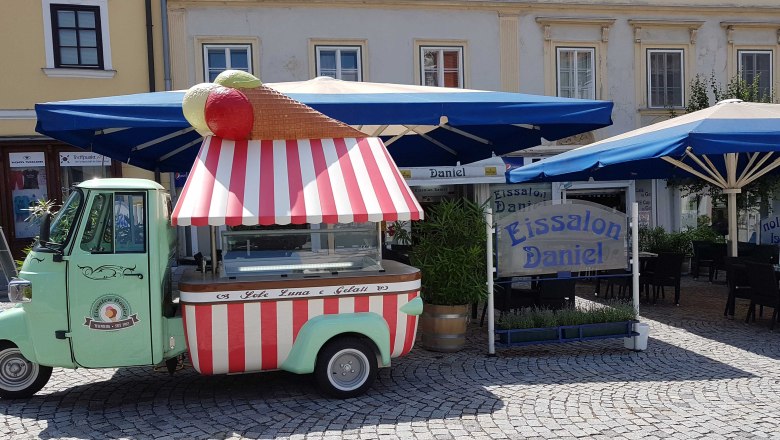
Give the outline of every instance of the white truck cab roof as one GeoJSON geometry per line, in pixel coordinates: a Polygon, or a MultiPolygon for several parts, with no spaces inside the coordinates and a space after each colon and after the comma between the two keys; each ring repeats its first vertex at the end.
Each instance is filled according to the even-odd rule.
{"type": "Polygon", "coordinates": [[[157,190],[164,190],[165,188],[161,185],[151,180],[134,178],[109,178],[101,179],[95,178],[83,182],[78,185],[78,187],[88,189],[117,189],[126,190],[130,189],[157,190]]]}

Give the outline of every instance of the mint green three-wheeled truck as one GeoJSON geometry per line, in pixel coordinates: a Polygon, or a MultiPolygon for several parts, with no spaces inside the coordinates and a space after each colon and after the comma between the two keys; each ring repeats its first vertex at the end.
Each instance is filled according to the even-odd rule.
{"type": "MultiPolygon", "coordinates": [[[[241,373],[280,369],[297,373],[313,373],[323,391],[338,398],[348,397],[363,393],[375,378],[378,367],[389,367],[391,358],[407,353],[413,345],[418,316],[422,311],[419,271],[406,265],[372,260],[370,266],[351,272],[313,269],[331,257],[352,258],[359,251],[366,255],[379,255],[377,222],[358,230],[351,226],[348,238],[367,231],[358,248],[339,249],[338,230],[322,228],[298,229],[295,249],[285,251],[288,259],[303,258],[316,251],[319,264],[280,264],[275,259],[247,258],[259,252],[245,247],[232,252],[239,257],[224,263],[237,271],[237,276],[197,273],[192,265],[189,281],[184,275],[174,291],[171,279],[176,247],[170,196],[159,183],[138,179],[96,179],[77,185],[54,218],[43,218],[40,237],[25,259],[19,277],[9,282],[9,299],[16,305],[0,313],[0,398],[24,398],[44,388],[54,368],[107,368],[166,364],[172,373],[183,353],[188,352],[194,368],[203,374],[241,373]],[[242,325],[235,326],[236,315],[242,325]]],[[[258,241],[243,232],[225,246],[291,242],[278,230],[268,231],[275,240],[258,241]]]]}

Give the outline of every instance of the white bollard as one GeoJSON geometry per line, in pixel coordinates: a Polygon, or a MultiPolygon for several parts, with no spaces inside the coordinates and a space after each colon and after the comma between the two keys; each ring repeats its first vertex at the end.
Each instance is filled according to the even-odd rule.
{"type": "Polygon", "coordinates": [[[634,337],[624,338],[624,347],[631,350],[638,351],[643,351],[647,349],[648,338],[649,332],[649,326],[647,323],[643,323],[639,322],[634,324],[633,329],[636,332],[640,334],[634,337]]]}

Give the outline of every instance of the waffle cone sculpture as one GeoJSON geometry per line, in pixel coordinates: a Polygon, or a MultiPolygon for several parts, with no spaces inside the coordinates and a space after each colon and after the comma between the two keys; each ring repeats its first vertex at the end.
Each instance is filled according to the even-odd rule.
{"type": "Polygon", "coordinates": [[[341,122],[331,118],[262,84],[260,80],[252,75],[243,71],[227,70],[218,75],[214,82],[195,85],[185,93],[183,104],[184,116],[201,135],[214,135],[225,139],[240,140],[252,139],[279,140],[366,137],[363,133],[341,122]]]}

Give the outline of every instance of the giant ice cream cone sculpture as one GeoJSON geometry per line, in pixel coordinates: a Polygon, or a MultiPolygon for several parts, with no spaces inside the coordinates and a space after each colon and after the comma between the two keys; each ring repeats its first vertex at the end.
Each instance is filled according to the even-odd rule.
{"type": "Polygon", "coordinates": [[[259,79],[243,71],[227,70],[218,75],[214,82],[195,85],[186,92],[183,102],[184,116],[199,133],[204,136],[213,135],[222,138],[235,140],[258,139],[307,139],[330,138],[363,138],[364,134],[307,106],[263,85],[259,79]]]}
{"type": "Polygon", "coordinates": [[[214,226],[370,222],[421,219],[422,210],[380,139],[369,137],[357,130],[261,84],[260,80],[245,72],[225,71],[217,77],[214,84],[198,84],[185,93],[183,105],[184,116],[205,139],[172,215],[174,225],[214,226]]]}

